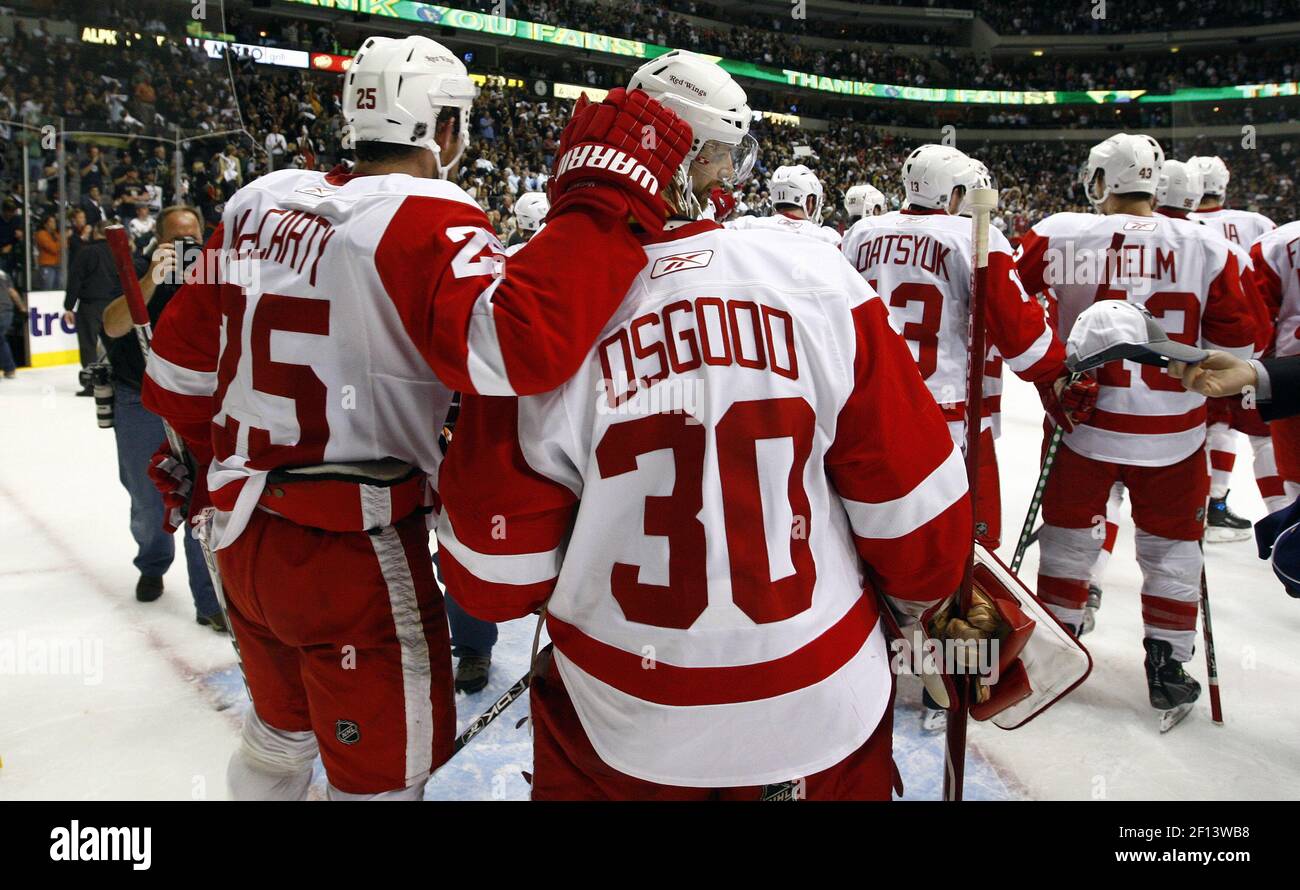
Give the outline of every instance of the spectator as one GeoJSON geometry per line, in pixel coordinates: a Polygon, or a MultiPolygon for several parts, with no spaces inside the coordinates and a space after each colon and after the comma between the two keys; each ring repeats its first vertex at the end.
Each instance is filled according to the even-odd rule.
{"type": "Polygon", "coordinates": [[[94,226],[106,219],[111,219],[112,214],[108,206],[103,200],[99,186],[91,185],[80,202],[80,206],[85,215],[87,224],[94,226]]]}
{"type": "MultiPolygon", "coordinates": [[[[109,304],[103,314],[103,336],[112,370],[115,405],[114,429],[118,456],[119,479],[131,499],[130,529],[138,549],[133,563],[140,574],[135,591],[138,602],[152,602],[160,597],[164,589],[163,577],[175,559],[175,536],[164,528],[164,501],[147,474],[151,459],[166,437],[161,420],[141,405],[140,389],[144,363],[124,296],[109,304]]],[[[175,282],[180,278],[175,243],[192,244],[196,250],[202,239],[203,223],[197,211],[191,207],[173,206],[165,209],[158,221],[158,244],[139,283],[155,325],[179,287],[175,282]]],[[[182,529],[189,584],[198,623],[224,633],[227,629],[200,546],[187,529],[182,529]]]]}
{"type": "Polygon", "coordinates": [[[44,290],[57,290],[62,287],[61,270],[63,243],[59,233],[57,217],[53,214],[47,214],[43,219],[40,227],[34,236],[37,250],[37,269],[35,289],[44,290]]]}

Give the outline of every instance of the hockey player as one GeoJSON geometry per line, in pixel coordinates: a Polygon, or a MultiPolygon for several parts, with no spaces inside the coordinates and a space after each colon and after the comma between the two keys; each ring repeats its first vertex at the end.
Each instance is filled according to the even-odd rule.
{"type": "Polygon", "coordinates": [[[724,223],[728,228],[741,229],[763,228],[790,231],[838,246],[840,236],[837,232],[821,223],[824,198],[823,187],[816,175],[806,165],[779,166],[769,180],[770,197],[776,213],[768,217],[743,217],[724,223]]]}
{"type": "MultiPolygon", "coordinates": [[[[971,257],[970,221],[963,217],[968,189],[987,185],[987,171],[958,149],[928,144],[915,150],[904,162],[901,173],[908,206],[897,213],[864,218],[845,234],[840,250],[888,306],[892,324],[908,342],[924,381],[943,411],[953,442],[964,447],[970,313],[971,257]]],[[[991,231],[987,326],[991,344],[1014,373],[1037,386],[1050,413],[1067,427],[1086,413],[1094,382],[1085,377],[1065,393],[1066,407],[1058,394],[1065,391],[1064,347],[1047,322],[1042,306],[1021,288],[1008,241],[998,231],[991,231]]],[[[1000,503],[990,417],[981,418],[983,480],[975,513],[982,543],[994,550],[1001,540],[1000,503]]],[[[1000,367],[993,374],[1000,384],[1000,367]]]]}
{"type": "MultiPolygon", "coordinates": [[[[1211,471],[1211,480],[1205,540],[1210,543],[1243,540],[1250,537],[1251,522],[1233,513],[1226,504],[1234,462],[1236,430],[1248,435],[1254,455],[1254,468],[1257,486],[1270,512],[1284,505],[1283,481],[1278,474],[1269,427],[1259,416],[1256,409],[1244,406],[1238,398],[1208,400],[1207,441],[1211,471]]],[[[1189,209],[1200,205],[1203,191],[1202,172],[1188,163],[1166,159],[1156,190],[1156,212],[1162,216],[1199,220],[1217,234],[1224,228],[1192,214],[1189,209]]],[[[1256,355],[1270,347],[1272,320],[1257,287],[1248,249],[1224,237],[1237,259],[1242,275],[1243,291],[1256,315],[1256,355]]]]}
{"type": "MultiPolygon", "coordinates": [[[[1088,582],[1102,541],[1094,532],[1095,518],[1103,516],[1114,481],[1122,481],[1131,499],[1138,559],[1143,575],[1142,607],[1150,702],[1162,711],[1195,701],[1200,685],[1182,669],[1193,653],[1202,561],[1200,546],[1208,488],[1205,452],[1205,401],[1155,367],[1125,361],[1104,365],[1099,372],[1100,394],[1092,417],[1065,433],[1044,494],[1038,595],[1062,621],[1078,631],[1088,595],[1088,582]]],[[[1083,185],[1098,214],[1057,213],[1036,224],[1024,237],[1017,263],[1025,287],[1036,294],[1051,289],[1058,301],[1060,332],[1067,333],[1082,310],[1098,300],[1124,300],[1142,304],[1176,342],[1193,345],[1199,342],[1248,357],[1256,335],[1233,252],[1205,226],[1152,214],[1152,201],[1165,157],[1157,141],[1146,135],[1118,134],[1091,148],[1083,185]]]]}
{"type": "Polygon", "coordinates": [[[878,216],[885,213],[887,209],[887,203],[883,194],[873,186],[866,184],[859,184],[851,187],[846,191],[843,206],[850,226],[865,216],[878,216]]]}
{"type": "Polygon", "coordinates": [[[1260,236],[1276,228],[1276,224],[1263,214],[1246,210],[1230,209],[1225,206],[1227,189],[1230,179],[1230,173],[1224,161],[1218,157],[1191,157],[1186,163],[1188,167],[1200,174],[1202,190],[1202,196],[1191,218],[1198,219],[1218,228],[1223,237],[1247,250],[1260,236]]]}
{"type": "MultiPolygon", "coordinates": [[[[915,150],[904,162],[901,173],[908,204],[898,213],[862,218],[845,236],[840,248],[889,308],[891,323],[910,344],[923,380],[943,411],[953,443],[964,449],[972,271],[970,220],[963,217],[968,190],[990,185],[986,169],[957,149],[928,144],[915,150]]],[[[1063,409],[1057,393],[1065,388],[1064,348],[1048,324],[1041,306],[1021,289],[1008,242],[1000,232],[990,230],[987,325],[991,350],[981,384],[1000,390],[1001,364],[1005,361],[1017,375],[1037,386],[1054,418],[1068,426],[1085,414],[1096,384],[1089,377],[1077,382],[1067,395],[1072,407],[1063,409]],[[996,365],[991,376],[987,366],[990,360],[996,365]]],[[[996,550],[1001,538],[1001,500],[990,410],[996,403],[990,400],[981,417],[980,480],[975,511],[977,537],[985,546],[996,550]]],[[[927,694],[923,699],[922,725],[927,732],[939,732],[947,716],[927,694]]]]}
{"type": "Polygon", "coordinates": [[[529,192],[519,197],[514,206],[517,229],[516,241],[506,248],[506,255],[512,256],[520,250],[544,225],[550,206],[546,195],[541,192],[529,192]]]}
{"type": "MultiPolygon", "coordinates": [[[[1227,504],[1228,486],[1236,458],[1239,433],[1246,435],[1253,450],[1256,481],[1264,500],[1272,509],[1284,499],[1282,481],[1276,472],[1269,428],[1254,408],[1243,406],[1240,399],[1211,399],[1208,404],[1208,444],[1211,461],[1211,499],[1208,511],[1206,541],[1213,542],[1242,540],[1250,537],[1251,522],[1230,510],[1227,504]]],[[[1186,165],[1199,175],[1202,195],[1193,213],[1188,214],[1188,218],[1202,221],[1230,242],[1245,251],[1262,235],[1276,228],[1275,223],[1264,215],[1247,210],[1229,209],[1225,205],[1230,173],[1224,161],[1218,156],[1191,157],[1186,165]]]]}
{"type": "Polygon", "coordinates": [[[429,773],[449,757],[455,729],[446,615],[431,571],[424,505],[433,502],[441,454],[436,440],[454,390],[503,394],[549,390],[573,373],[645,261],[635,230],[659,231],[667,214],[661,189],[691,143],[689,127],[643,93],[615,90],[598,106],[579,101],[561,139],[549,226],[507,260],[485,214],[462,189],[440,178],[459,153],[474,87],[458,56],[425,36],[367,39],[345,77],[343,102],[358,161],[353,172],[276,171],[241,189],[227,204],[204,261],[218,274],[184,286],[157,330],[144,393],[145,404],[174,424],[203,468],[216,510],[211,535],[253,704],[227,778],[236,798],[303,798],[319,750],[333,798],[419,798],[429,773]],[[574,262],[574,244],[588,250],[589,262],[574,262]]]}
{"type": "Polygon", "coordinates": [[[962,459],[879,299],[833,248],[781,228],[727,229],[699,218],[714,178],[751,121],[744,92],[726,72],[701,55],[675,51],[641,67],[630,81],[687,119],[697,138],[669,194],[675,213],[662,237],[646,236],[646,265],[583,368],[561,390],[519,400],[467,398],[446,468],[439,533],[456,588],[482,617],[501,621],[542,609],[555,652],[536,665],[531,691],[534,732],[533,799],[758,799],[763,785],[794,780],[803,798],[889,799],[891,780],[891,683],[876,594],[911,615],[955,588],[965,563],[971,518],[962,459]]]}
{"type": "MultiPolygon", "coordinates": [[[[1272,346],[1276,358],[1300,354],[1300,222],[1291,222],[1261,236],[1251,247],[1253,272],[1257,287],[1274,323],[1272,346]]],[[[1300,497],[1300,418],[1273,419],[1269,424],[1278,471],[1285,484],[1282,499],[1267,502],[1271,511],[1280,510],[1300,497]]]]}

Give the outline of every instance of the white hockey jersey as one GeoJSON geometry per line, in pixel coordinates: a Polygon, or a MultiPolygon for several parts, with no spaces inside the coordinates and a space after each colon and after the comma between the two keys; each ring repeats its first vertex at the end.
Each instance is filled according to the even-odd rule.
{"type": "Polygon", "coordinates": [[[889,702],[891,680],[873,591],[918,605],[951,593],[961,577],[971,521],[963,462],[882,304],[836,250],[778,230],[733,231],[696,221],[646,246],[648,262],[577,376],[554,393],[514,400],[466,397],[442,476],[443,510],[438,529],[443,571],[463,608],[490,621],[528,614],[544,602],[559,671],[592,746],[610,767],[647,781],[693,787],[747,786],[805,776],[839,762],[871,735],[889,702]],[[795,253],[808,260],[800,277],[789,270],[795,253]]]}
{"type": "Polygon", "coordinates": [[[1300,220],[1284,225],[1262,236],[1251,248],[1256,283],[1274,322],[1272,344],[1277,356],[1290,356],[1300,354],[1300,220]]]}
{"type": "MultiPolygon", "coordinates": [[[[1202,344],[1249,357],[1256,335],[1255,313],[1244,294],[1236,255],[1218,234],[1193,221],[1160,216],[1057,213],[1036,224],[1023,238],[1016,258],[1024,286],[1034,293],[1049,292],[1055,301],[1061,338],[1066,339],[1079,312],[1099,299],[1125,299],[1145,306],[1173,340],[1191,345],[1202,344]]],[[[1160,368],[1128,361],[1105,364],[1097,372],[1099,398],[1091,419],[1065,435],[1065,442],[1076,452],[1098,460],[1138,466],[1164,466],[1179,462],[1204,444],[1206,413],[1204,397],[1186,390],[1160,368]]]]}
{"type": "Polygon", "coordinates": [[[777,213],[767,217],[747,216],[727,221],[723,226],[733,229],[768,229],[790,232],[819,240],[832,245],[838,245],[841,237],[835,230],[807,219],[792,218],[781,213],[777,213]]]}
{"type": "MultiPolygon", "coordinates": [[[[840,250],[888,305],[892,325],[908,341],[926,384],[944,412],[953,441],[964,444],[969,355],[970,302],[972,277],[971,220],[939,211],[907,210],[859,220],[845,235],[840,250]]],[[[992,429],[992,412],[1000,404],[1002,360],[1021,378],[1037,383],[1052,380],[1064,373],[1064,348],[1050,327],[1040,304],[1021,287],[1007,239],[991,228],[986,326],[991,353],[1002,357],[990,368],[997,380],[984,379],[985,391],[996,398],[983,404],[981,429],[992,429]]]]}
{"type": "Polygon", "coordinates": [[[454,390],[503,394],[544,391],[565,380],[577,367],[645,257],[630,229],[581,213],[564,214],[509,262],[483,211],[455,184],[400,174],[356,175],[338,169],[330,173],[286,169],[263,177],[240,190],[226,205],[221,226],[207,243],[203,279],[186,284],[175,296],[155,335],[143,390],[144,404],[173,423],[202,463],[209,463],[208,484],[218,515],[215,527],[219,548],[235,540],[263,495],[269,473],[275,469],[396,459],[424,470],[435,484],[441,455],[436,442],[454,390]],[[598,275],[568,262],[572,243],[610,240],[598,275]]]}
{"type": "Polygon", "coordinates": [[[1266,216],[1255,212],[1221,207],[1214,210],[1198,211],[1188,214],[1188,218],[1202,221],[1215,228],[1218,233],[1236,245],[1248,250],[1255,241],[1264,234],[1276,228],[1276,224],[1266,216]]]}

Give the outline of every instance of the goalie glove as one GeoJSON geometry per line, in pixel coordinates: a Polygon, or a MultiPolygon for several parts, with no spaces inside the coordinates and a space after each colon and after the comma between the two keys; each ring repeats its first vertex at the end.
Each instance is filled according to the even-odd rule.
{"type": "Polygon", "coordinates": [[[1052,381],[1036,384],[1043,406],[1055,424],[1067,432],[1072,432],[1076,425],[1087,422],[1091,417],[1096,405],[1099,389],[1097,380],[1089,374],[1083,374],[1073,381],[1067,376],[1059,377],[1052,381]]]}
{"type": "Polygon", "coordinates": [[[958,673],[979,673],[969,715],[978,721],[990,720],[1003,729],[1014,729],[1041,713],[1081,683],[1091,670],[1091,657],[1079,643],[991,552],[977,543],[971,606],[964,615],[957,612],[955,593],[917,616],[915,605],[891,600],[892,605],[905,607],[898,624],[903,638],[911,647],[924,646],[941,656],[951,652],[953,664],[936,665],[921,659],[921,678],[929,694],[941,707],[950,708],[957,697],[951,675],[938,669],[946,667],[958,673]]]}
{"type": "Polygon", "coordinates": [[[589,103],[584,93],[575,104],[573,114],[561,137],[551,187],[549,220],[572,208],[586,206],[600,211],[630,214],[646,231],[661,232],[669,211],[661,193],[685,157],[692,140],[692,130],[677,114],[639,90],[612,89],[601,103],[589,103]]]}

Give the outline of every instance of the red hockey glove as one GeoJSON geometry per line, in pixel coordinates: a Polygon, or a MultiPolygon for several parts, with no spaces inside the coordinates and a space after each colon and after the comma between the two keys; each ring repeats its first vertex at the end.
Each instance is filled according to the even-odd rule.
{"type": "Polygon", "coordinates": [[[1050,382],[1037,384],[1040,398],[1045,409],[1055,423],[1067,432],[1072,431],[1077,424],[1084,423],[1091,417],[1097,401],[1099,389],[1096,379],[1086,374],[1073,381],[1064,376],[1050,382]]]}
{"type": "Polygon", "coordinates": [[[714,213],[713,218],[715,222],[722,223],[733,214],[738,204],[733,194],[728,190],[719,187],[714,189],[710,192],[709,199],[714,213]]]}
{"type": "Polygon", "coordinates": [[[185,525],[187,517],[196,513],[211,502],[207,496],[206,479],[202,479],[196,490],[188,465],[172,456],[168,442],[164,442],[150,460],[148,471],[149,477],[162,496],[164,507],[163,528],[170,534],[185,525]]]}
{"type": "Polygon", "coordinates": [[[553,180],[551,218],[574,206],[590,206],[606,212],[624,210],[648,231],[661,231],[669,211],[661,194],[686,155],[693,137],[688,124],[640,90],[616,88],[599,104],[588,102],[584,94],[575,105],[573,115],[562,134],[556,158],[553,180]]]}

